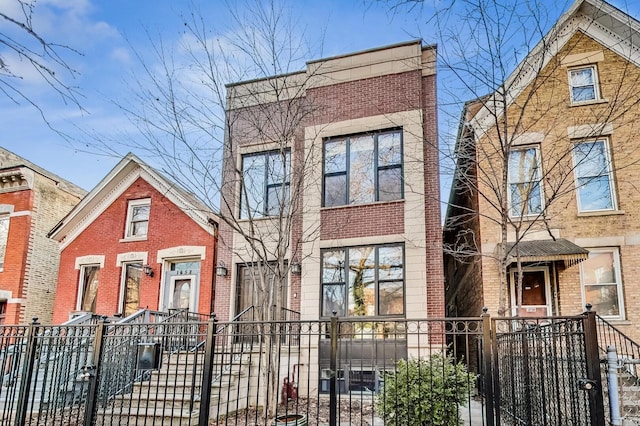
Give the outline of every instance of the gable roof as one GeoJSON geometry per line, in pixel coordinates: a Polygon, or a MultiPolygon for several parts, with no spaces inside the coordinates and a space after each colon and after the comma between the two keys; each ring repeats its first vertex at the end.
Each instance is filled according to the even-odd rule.
{"type": "Polygon", "coordinates": [[[10,151],[3,147],[0,147],[0,171],[18,168],[19,167],[25,167],[55,182],[59,188],[79,198],[81,198],[87,194],[87,191],[73,183],[47,170],[40,167],[26,159],[10,151]]]}
{"type": "MultiPolygon", "coordinates": [[[[505,81],[503,85],[507,88],[505,100],[499,99],[496,93],[489,97],[498,99],[500,104],[504,101],[504,106],[497,115],[501,115],[504,110],[509,107],[523,90],[535,79],[538,70],[542,69],[565,45],[576,32],[580,31],[614,52],[640,67],[640,21],[625,13],[603,0],[575,0],[569,9],[564,13],[547,33],[518,65],[505,81]]],[[[479,134],[493,125],[492,115],[488,105],[493,103],[489,101],[485,103],[483,107],[469,122],[479,134]]]]}
{"type": "Polygon", "coordinates": [[[219,218],[205,205],[192,194],[188,192],[145,163],[133,154],[129,153],[84,197],[80,203],[49,232],[47,236],[61,243],[61,250],[71,242],[101,214],[139,178],[143,179],[167,198],[207,232],[214,236],[216,228],[210,225],[219,223],[219,218]]]}

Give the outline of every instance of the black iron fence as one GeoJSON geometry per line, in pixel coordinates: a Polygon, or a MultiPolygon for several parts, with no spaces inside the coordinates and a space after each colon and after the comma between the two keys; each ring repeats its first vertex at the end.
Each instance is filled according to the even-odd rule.
{"type": "Polygon", "coordinates": [[[597,425],[598,414],[599,371],[591,371],[589,344],[592,316],[541,320],[473,318],[408,320],[402,319],[377,320],[332,318],[327,320],[301,321],[290,311],[286,320],[262,322],[244,318],[225,323],[196,316],[167,316],[156,322],[106,323],[84,325],[8,327],[0,328],[2,377],[0,389],[1,425],[126,425],[149,424],[214,425],[338,425],[461,425],[597,425]]]}
{"type": "Polygon", "coordinates": [[[604,425],[604,414],[594,314],[590,313],[580,317],[524,318],[501,318],[492,320],[494,334],[492,355],[494,359],[493,375],[495,399],[495,417],[504,424],[523,425],[604,425]]]}

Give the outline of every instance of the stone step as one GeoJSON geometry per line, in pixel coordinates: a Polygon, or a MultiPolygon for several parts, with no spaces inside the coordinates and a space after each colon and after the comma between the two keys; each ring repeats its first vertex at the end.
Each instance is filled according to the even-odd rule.
{"type": "Polygon", "coordinates": [[[198,409],[191,412],[173,407],[147,407],[146,409],[132,410],[124,406],[122,410],[117,408],[98,411],[96,424],[125,424],[131,426],[138,426],[149,425],[158,426],[197,425],[198,421],[198,409]]]}

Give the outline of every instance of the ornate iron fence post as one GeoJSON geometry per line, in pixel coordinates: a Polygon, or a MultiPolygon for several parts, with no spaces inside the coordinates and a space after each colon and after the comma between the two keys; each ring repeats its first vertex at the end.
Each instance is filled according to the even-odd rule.
{"type": "Polygon", "coordinates": [[[212,313],[208,322],[207,323],[207,333],[205,351],[205,362],[202,376],[200,408],[199,411],[199,425],[207,425],[209,421],[211,391],[211,387],[213,376],[213,368],[215,353],[215,342],[217,335],[217,322],[216,315],[212,313]]]}
{"type": "Polygon", "coordinates": [[[330,396],[329,401],[329,426],[337,426],[337,363],[338,341],[338,323],[337,312],[334,310],[330,323],[330,339],[331,343],[330,358],[330,365],[331,379],[329,385],[330,396]]]}
{"type": "Polygon", "coordinates": [[[588,390],[589,408],[592,426],[605,426],[603,394],[601,379],[599,352],[597,337],[596,312],[591,311],[591,306],[587,304],[587,310],[584,314],[583,321],[585,344],[586,365],[587,379],[595,384],[592,388],[588,390]]]}
{"type": "Polygon", "coordinates": [[[485,416],[487,426],[494,426],[494,397],[493,386],[492,355],[492,344],[491,340],[492,336],[491,329],[491,318],[488,312],[488,308],[484,307],[483,312],[481,316],[483,327],[482,356],[483,364],[483,383],[485,399],[485,416]]]}
{"type": "Polygon", "coordinates": [[[34,316],[32,324],[29,327],[29,336],[27,343],[26,353],[27,355],[23,369],[19,393],[16,418],[16,424],[23,425],[25,422],[27,414],[29,397],[35,364],[35,360],[37,341],[37,335],[39,331],[39,327],[38,318],[34,316]]]}
{"type": "Polygon", "coordinates": [[[92,364],[85,366],[85,376],[89,381],[84,421],[84,426],[90,426],[94,424],[97,411],[98,398],[99,394],[99,378],[102,365],[104,347],[105,329],[108,321],[106,316],[98,323],[94,337],[93,348],[93,357],[92,364]]]}

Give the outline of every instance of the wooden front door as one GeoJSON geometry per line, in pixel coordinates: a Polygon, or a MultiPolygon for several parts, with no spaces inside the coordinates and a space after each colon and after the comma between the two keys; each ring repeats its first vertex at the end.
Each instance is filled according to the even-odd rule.
{"type": "MultiPolygon", "coordinates": [[[[274,286],[274,306],[269,308],[274,310],[275,314],[271,318],[278,319],[284,319],[285,317],[282,308],[287,308],[287,302],[288,284],[286,279],[284,283],[277,283],[273,274],[266,268],[262,268],[267,274],[264,288],[261,290],[260,275],[260,268],[254,265],[240,265],[238,268],[238,277],[236,295],[236,315],[242,312],[248,307],[255,306],[255,320],[268,318],[267,314],[263,312],[261,307],[264,306],[265,299],[269,297],[269,288],[274,286]]],[[[250,320],[249,317],[244,319],[250,320]]]]}
{"type": "Polygon", "coordinates": [[[513,314],[522,317],[542,317],[551,315],[549,275],[547,267],[538,267],[534,268],[524,268],[522,280],[522,306],[517,306],[518,294],[519,289],[517,285],[516,277],[517,272],[513,270],[511,274],[512,290],[512,298],[513,314]]]}

